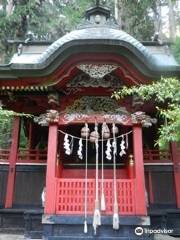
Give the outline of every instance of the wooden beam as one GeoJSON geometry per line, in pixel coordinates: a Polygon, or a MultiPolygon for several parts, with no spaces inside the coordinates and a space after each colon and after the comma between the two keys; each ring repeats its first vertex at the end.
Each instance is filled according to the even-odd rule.
{"type": "Polygon", "coordinates": [[[91,122],[93,125],[96,120],[98,124],[99,123],[103,123],[105,118],[106,122],[106,123],[111,124],[113,120],[118,122],[118,124],[120,124],[124,126],[132,126],[132,121],[130,117],[125,114],[123,115],[121,119],[119,119],[119,115],[117,114],[111,115],[113,114],[106,114],[106,117],[101,114],[92,114],[88,115],[82,114],[81,116],[77,115],[78,116],[74,115],[76,114],[72,115],[72,119],[67,118],[67,114],[61,114],[59,118],[59,125],[62,126],[70,124],[83,124],[87,121],[90,125],[91,122]]]}
{"type": "Polygon", "coordinates": [[[8,176],[6,193],[5,202],[5,208],[11,208],[13,203],[14,188],[15,184],[16,166],[17,157],[19,142],[20,124],[20,117],[16,116],[14,119],[13,125],[12,128],[12,137],[11,135],[12,140],[9,157],[9,169],[8,176]]]}
{"type": "Polygon", "coordinates": [[[49,127],[48,147],[47,162],[46,182],[46,186],[45,203],[45,214],[55,214],[55,210],[56,194],[56,180],[55,175],[57,160],[57,153],[58,135],[58,126],[55,124],[50,124],[49,127]]]}
{"type": "Polygon", "coordinates": [[[175,184],[176,196],[176,200],[177,208],[180,208],[180,160],[177,144],[176,142],[171,142],[170,146],[171,148],[171,153],[174,169],[174,178],[175,184]]]}
{"type": "Polygon", "coordinates": [[[134,125],[133,128],[133,148],[134,154],[135,168],[136,188],[135,192],[136,196],[136,215],[147,215],[146,201],[145,190],[145,182],[144,169],[143,154],[142,135],[142,126],[140,125],[134,125]]]}

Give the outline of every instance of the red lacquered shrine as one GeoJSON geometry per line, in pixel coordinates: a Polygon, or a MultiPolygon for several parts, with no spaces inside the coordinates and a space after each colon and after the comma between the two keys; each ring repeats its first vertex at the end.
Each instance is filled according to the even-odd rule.
{"type": "MultiPolygon", "coordinates": [[[[173,58],[167,45],[156,42],[140,42],[121,30],[110,14],[108,9],[97,6],[86,11],[84,22],[75,30],[62,37],[53,43],[32,41],[21,43],[18,49],[18,53],[13,56],[9,65],[0,65],[0,98],[4,108],[33,115],[33,118],[20,117],[16,116],[12,124],[11,143],[8,148],[0,148],[0,216],[3,220],[13,216],[17,225],[25,220],[25,228],[27,236],[34,236],[42,233],[45,239],[81,239],[92,238],[125,239],[129,237],[135,240],[134,230],[136,226],[157,227],[156,223],[165,223],[167,228],[175,228],[174,234],[178,234],[180,199],[180,159],[177,144],[173,142],[168,149],[162,150],[154,145],[158,135],[157,130],[160,124],[153,99],[146,103],[134,96],[117,101],[111,97],[114,92],[124,86],[130,86],[144,84],[151,84],[151,81],[160,79],[161,75],[180,77],[180,67],[173,58]],[[28,140],[27,147],[22,149],[19,144],[22,127],[28,140]],[[172,219],[176,219],[175,226],[171,225],[172,219]],[[42,206],[41,197],[43,201],[44,209],[42,206]]],[[[0,221],[1,227],[7,228],[5,221],[0,221]]]]}

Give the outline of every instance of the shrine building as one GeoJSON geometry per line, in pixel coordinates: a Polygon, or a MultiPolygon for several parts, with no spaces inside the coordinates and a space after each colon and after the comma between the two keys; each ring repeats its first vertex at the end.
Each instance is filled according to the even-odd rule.
{"type": "MultiPolygon", "coordinates": [[[[162,123],[158,117],[154,99],[145,103],[136,96],[128,97],[118,101],[110,96],[124,86],[137,86],[143,84],[150,84],[154,80],[158,81],[161,77],[180,77],[180,67],[172,55],[168,45],[156,41],[140,42],[125,32],[121,30],[108,9],[100,6],[96,6],[86,11],[84,19],[77,29],[68,33],[54,42],[32,41],[20,42],[18,49],[8,64],[0,66],[0,99],[5,109],[12,110],[19,113],[31,114],[32,117],[15,116],[12,122],[11,142],[8,147],[0,149],[0,229],[16,229],[20,231],[25,231],[25,236],[31,238],[56,239],[140,239],[135,232],[136,227],[157,229],[161,226],[166,229],[173,229],[173,236],[180,236],[180,154],[176,143],[172,142],[166,150],[160,149],[154,144],[158,137],[158,128],[162,123]],[[26,148],[20,146],[20,131],[24,131],[27,141],[26,148]]],[[[142,239],[153,239],[153,236],[144,233],[142,239]]]]}

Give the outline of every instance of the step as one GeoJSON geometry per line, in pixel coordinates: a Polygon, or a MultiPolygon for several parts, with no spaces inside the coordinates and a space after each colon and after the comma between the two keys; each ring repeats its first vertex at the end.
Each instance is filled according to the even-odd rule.
{"type": "Polygon", "coordinates": [[[113,230],[112,228],[112,224],[111,226],[105,225],[107,226],[101,226],[97,229],[97,233],[95,236],[94,231],[92,225],[88,225],[88,233],[84,235],[83,229],[83,225],[79,225],[71,224],[73,225],[67,224],[69,225],[65,224],[63,226],[62,224],[58,225],[44,226],[43,240],[48,240],[73,240],[77,239],[83,240],[87,239],[110,240],[131,240],[146,239],[150,240],[154,237],[146,233],[143,237],[135,235],[135,226],[120,226],[120,230],[113,230]]]}
{"type": "Polygon", "coordinates": [[[137,240],[137,237],[136,239],[125,237],[118,238],[110,237],[97,237],[99,238],[90,236],[84,237],[77,236],[79,237],[77,237],[73,236],[75,237],[71,236],[62,236],[60,237],[49,237],[48,240],[87,240],[85,239],[94,240],[96,239],[101,240],[131,240],[129,239],[133,240],[137,240]]]}

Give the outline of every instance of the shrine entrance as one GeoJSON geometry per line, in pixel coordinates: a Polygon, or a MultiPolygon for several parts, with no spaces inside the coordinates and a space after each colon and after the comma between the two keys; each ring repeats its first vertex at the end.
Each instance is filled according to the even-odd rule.
{"type": "MultiPolygon", "coordinates": [[[[51,120],[49,124],[48,154],[46,184],[46,191],[45,214],[54,214],[58,216],[64,216],[68,215],[81,216],[86,220],[90,216],[94,218],[97,211],[100,216],[117,216],[117,223],[114,229],[119,229],[119,216],[146,216],[146,207],[144,179],[144,171],[143,166],[141,124],[133,124],[132,119],[128,114],[102,114],[98,113],[86,114],[60,114],[56,111],[52,111],[47,118],[51,120]]],[[[95,229],[99,225],[96,223],[95,229]]]]}
{"type": "MultiPolygon", "coordinates": [[[[177,170],[179,165],[179,158],[178,149],[175,143],[171,143],[171,151],[158,149],[154,145],[157,135],[157,130],[162,121],[154,119],[157,113],[154,98],[147,102],[134,95],[116,101],[110,97],[123,87],[138,86],[142,84],[149,84],[162,77],[179,76],[179,68],[166,45],[155,42],[140,42],[119,28],[110,10],[98,5],[85,11],[85,17],[76,30],[66,34],[53,43],[30,41],[20,44],[19,52],[14,55],[9,64],[0,67],[0,99],[5,108],[11,110],[35,116],[34,121],[45,128],[29,122],[24,124],[27,131],[28,143],[27,149],[19,149],[20,117],[15,116],[12,131],[12,142],[9,149],[0,149],[1,168],[0,173],[0,187],[4,192],[0,197],[0,204],[11,209],[17,201],[15,193],[19,194],[21,208],[26,204],[29,209],[35,201],[39,204],[43,186],[46,185],[45,198],[45,204],[42,217],[43,231],[43,238],[48,239],[137,239],[134,230],[136,226],[150,225],[150,211],[147,217],[146,192],[147,188],[149,198],[150,208],[155,204],[177,204],[177,209],[180,205],[179,178],[180,174],[177,170]],[[142,128],[151,126],[157,122],[150,130],[145,130],[142,141],[142,128]],[[46,168],[46,182],[44,185],[44,174],[46,168]],[[96,228],[101,224],[96,238],[96,228]],[[24,189],[24,195],[21,201],[21,194],[24,189]],[[35,198],[30,197],[34,191],[35,198]],[[33,191],[25,191],[29,188],[33,191]],[[167,192],[167,183],[169,187],[167,192]]],[[[158,222],[164,226],[164,219],[168,219],[166,210],[162,212],[162,219],[158,222]]],[[[155,223],[157,214],[155,209],[155,223]]]]}
{"type": "Polygon", "coordinates": [[[132,153],[132,128],[114,124],[116,133],[113,138],[113,124],[108,124],[104,121],[103,123],[89,124],[86,122],[84,126],[81,124],[71,124],[66,127],[64,126],[58,129],[61,146],[58,145],[57,173],[56,214],[84,214],[86,209],[88,215],[93,213],[95,203],[96,191],[98,191],[99,205],[103,215],[113,215],[113,206],[115,194],[115,185],[117,185],[117,196],[120,214],[129,215],[135,215],[134,182],[134,165],[132,153]],[[98,182],[98,186],[96,186],[96,181],[98,182]]]}

